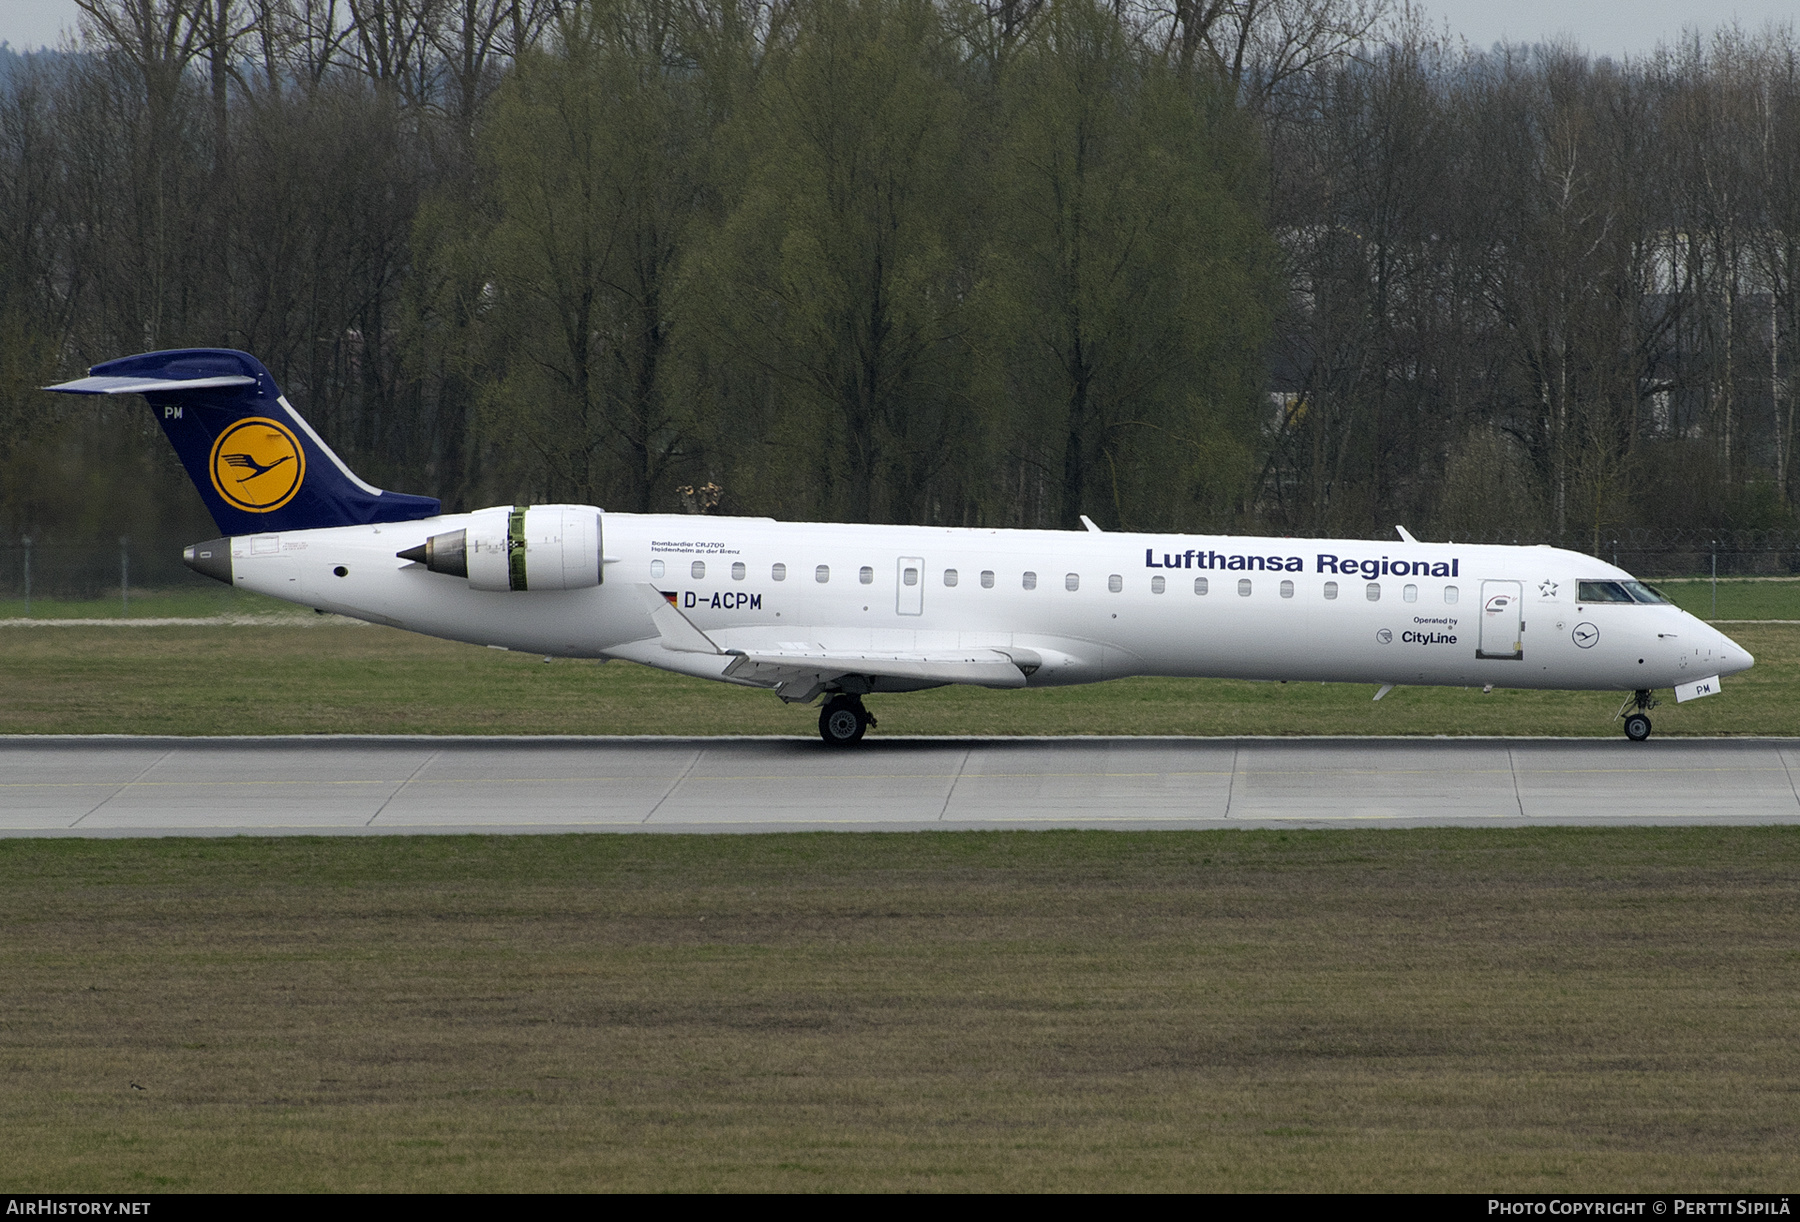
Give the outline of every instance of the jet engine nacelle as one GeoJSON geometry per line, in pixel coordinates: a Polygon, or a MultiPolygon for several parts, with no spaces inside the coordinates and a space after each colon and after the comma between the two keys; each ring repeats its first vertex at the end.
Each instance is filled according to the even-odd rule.
{"type": "Polygon", "coordinates": [[[467,579],[473,589],[485,591],[529,591],[581,589],[599,585],[603,579],[602,512],[593,506],[547,505],[543,506],[503,506],[475,511],[465,529],[432,536],[423,544],[396,554],[401,558],[424,564],[430,571],[467,579]]]}

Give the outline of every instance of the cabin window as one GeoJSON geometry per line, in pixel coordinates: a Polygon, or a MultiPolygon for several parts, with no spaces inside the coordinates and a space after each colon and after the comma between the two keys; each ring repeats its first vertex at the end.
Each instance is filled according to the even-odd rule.
{"type": "Polygon", "coordinates": [[[1209,588],[1209,583],[1206,577],[1202,576],[1196,578],[1194,582],[1194,591],[1196,595],[1207,595],[1209,588]]]}
{"type": "Polygon", "coordinates": [[[1282,598],[1286,599],[1290,599],[1294,597],[1295,588],[1294,583],[1290,580],[1285,580],[1281,582],[1279,591],[1282,598]]]}
{"type": "Polygon", "coordinates": [[[785,563],[775,563],[771,569],[771,579],[778,582],[785,581],[787,574],[785,563]]]}
{"type": "Polygon", "coordinates": [[[1408,584],[1403,587],[1403,601],[1410,603],[1416,602],[1418,598],[1418,587],[1414,584],[1408,584]]]}
{"type": "Polygon", "coordinates": [[[1459,599],[1459,588],[1453,585],[1444,587],[1444,602],[1447,604],[1456,604],[1459,599]]]}
{"type": "Polygon", "coordinates": [[[1238,581],[1237,591],[1240,597],[1249,597],[1252,592],[1252,583],[1250,579],[1245,578],[1238,581]]]}
{"type": "Polygon", "coordinates": [[[902,576],[904,585],[908,587],[918,586],[919,582],[919,569],[912,567],[908,567],[903,570],[902,576]]]}
{"type": "Polygon", "coordinates": [[[859,570],[859,583],[866,585],[871,585],[874,579],[874,571],[872,567],[868,566],[862,566],[859,570]]]}
{"type": "Polygon", "coordinates": [[[1379,583],[1371,582],[1366,585],[1366,597],[1369,602],[1378,602],[1381,597],[1381,588],[1379,583]]]}
{"type": "Polygon", "coordinates": [[[653,578],[660,578],[664,576],[665,570],[665,562],[659,558],[651,562],[650,573],[653,578]]]}
{"type": "Polygon", "coordinates": [[[1334,582],[1328,582],[1324,584],[1323,591],[1324,598],[1328,600],[1335,600],[1338,596],[1338,583],[1334,582]]]}
{"type": "Polygon", "coordinates": [[[733,562],[731,569],[731,575],[733,580],[741,581],[745,579],[747,575],[747,570],[746,565],[742,562],[733,562]]]}
{"type": "Polygon", "coordinates": [[[830,569],[828,565],[818,565],[815,570],[815,581],[822,584],[830,582],[830,569]]]}
{"type": "Polygon", "coordinates": [[[1152,578],[1151,585],[1153,594],[1164,594],[1166,587],[1166,582],[1164,577],[1159,575],[1152,578]]]}
{"type": "Polygon", "coordinates": [[[1026,590],[1034,590],[1037,585],[1037,573],[1028,571],[1023,573],[1022,580],[1022,588],[1026,590]]]}
{"type": "Polygon", "coordinates": [[[1068,573],[1065,577],[1065,589],[1072,592],[1079,590],[1080,580],[1079,575],[1075,573],[1068,573]]]}
{"type": "Polygon", "coordinates": [[[983,570],[980,575],[980,583],[982,588],[987,589],[993,588],[995,581],[995,575],[993,571],[989,570],[983,570]]]}
{"type": "Polygon", "coordinates": [[[1123,585],[1123,580],[1122,575],[1117,574],[1109,575],[1108,582],[1108,588],[1110,593],[1118,593],[1122,591],[1123,585]]]}
{"type": "Polygon", "coordinates": [[[693,579],[699,580],[705,578],[706,566],[704,561],[697,560],[692,562],[691,569],[691,575],[693,579]]]}
{"type": "Polygon", "coordinates": [[[957,570],[953,569],[945,569],[943,575],[943,579],[945,587],[955,587],[958,583],[959,578],[957,570]]]}

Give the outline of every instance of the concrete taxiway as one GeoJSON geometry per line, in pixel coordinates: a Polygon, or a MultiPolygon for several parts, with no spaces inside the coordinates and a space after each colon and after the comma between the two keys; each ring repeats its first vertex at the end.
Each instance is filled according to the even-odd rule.
{"type": "Polygon", "coordinates": [[[855,750],[835,751],[803,739],[393,738],[0,738],[0,836],[112,836],[626,831],[711,832],[957,828],[1128,828],[1800,822],[1800,739],[1663,740],[1483,739],[871,739],[855,750]]]}

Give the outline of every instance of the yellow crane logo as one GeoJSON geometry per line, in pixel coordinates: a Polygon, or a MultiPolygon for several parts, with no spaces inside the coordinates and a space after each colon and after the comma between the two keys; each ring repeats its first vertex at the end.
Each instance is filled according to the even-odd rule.
{"type": "Polygon", "coordinates": [[[251,513],[267,513],[286,505],[298,491],[304,478],[305,456],[296,435],[285,426],[269,418],[253,417],[234,422],[216,440],[211,450],[210,472],[213,488],[232,507],[251,513]]]}

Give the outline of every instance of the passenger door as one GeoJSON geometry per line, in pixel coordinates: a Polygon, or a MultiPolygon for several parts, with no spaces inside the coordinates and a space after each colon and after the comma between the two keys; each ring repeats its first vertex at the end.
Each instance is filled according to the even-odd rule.
{"type": "Polygon", "coordinates": [[[1523,658],[1522,635],[1522,587],[1520,582],[1484,581],[1482,585],[1482,605],[1477,656],[1482,658],[1519,660],[1523,658]]]}
{"type": "Polygon", "coordinates": [[[900,557],[897,563],[897,614],[915,616],[922,615],[922,604],[924,563],[921,557],[900,557]]]}

